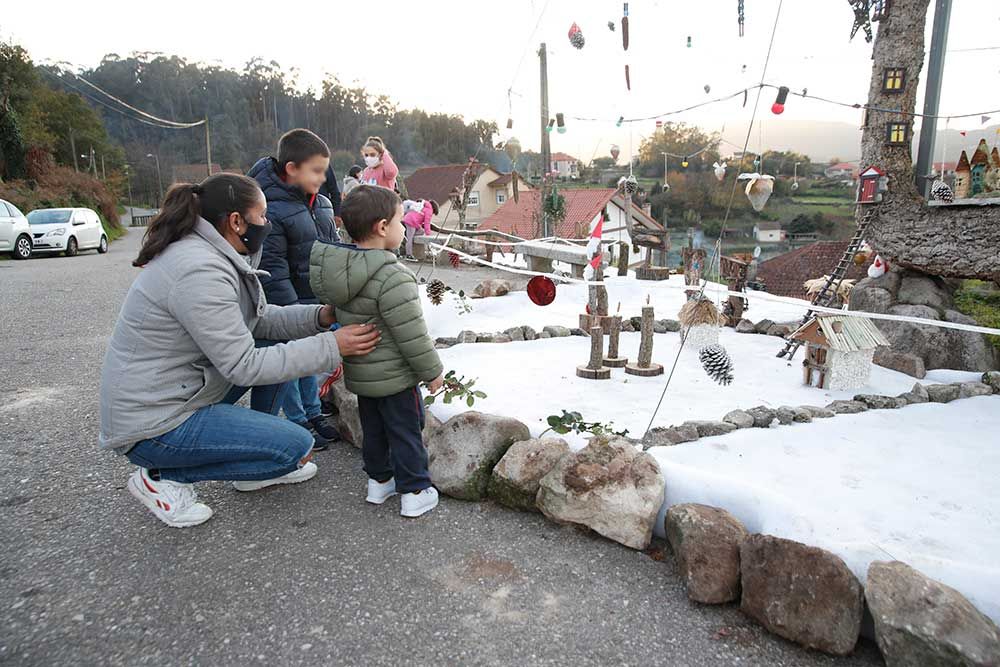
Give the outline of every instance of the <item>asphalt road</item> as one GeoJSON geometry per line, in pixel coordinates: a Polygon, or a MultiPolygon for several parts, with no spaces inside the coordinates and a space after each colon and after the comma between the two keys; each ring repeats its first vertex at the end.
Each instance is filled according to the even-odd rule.
{"type": "Polygon", "coordinates": [[[495,506],[444,499],[439,509],[418,520],[401,520],[396,502],[377,508],[363,502],[364,477],[357,451],[345,446],[318,455],[319,476],[306,484],[241,495],[222,483],[199,484],[201,497],[215,509],[215,518],[202,526],[181,531],[163,526],[126,493],[127,461],[97,450],[99,373],[105,345],[124,296],[137,271],[130,266],[140,239],[136,232],[112,245],[111,253],[0,262],[0,445],[5,459],[0,474],[0,663],[21,665],[444,664],[880,665],[874,645],[864,641],[853,658],[832,659],[773,637],[742,617],[734,606],[710,607],[688,603],[669,550],[660,545],[642,554],[573,528],[495,506]]]}

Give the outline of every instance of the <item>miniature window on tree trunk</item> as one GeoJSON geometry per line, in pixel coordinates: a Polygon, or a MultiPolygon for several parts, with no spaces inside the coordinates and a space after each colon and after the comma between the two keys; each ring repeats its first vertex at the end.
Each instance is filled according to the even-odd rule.
{"type": "Polygon", "coordinates": [[[890,93],[902,93],[905,85],[905,69],[901,68],[885,68],[883,76],[883,92],[890,93]]]}
{"type": "Polygon", "coordinates": [[[889,122],[886,127],[886,143],[890,145],[907,145],[909,138],[909,130],[908,123],[902,122],[889,122]]]}
{"type": "Polygon", "coordinates": [[[873,0],[871,4],[871,21],[880,21],[884,20],[888,17],[890,0],[873,0]]]}

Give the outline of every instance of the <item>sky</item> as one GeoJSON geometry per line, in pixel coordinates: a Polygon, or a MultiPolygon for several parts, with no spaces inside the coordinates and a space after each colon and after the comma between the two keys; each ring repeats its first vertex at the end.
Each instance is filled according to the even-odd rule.
{"type": "MultiPolygon", "coordinates": [[[[560,111],[567,117],[567,133],[552,135],[552,150],[571,153],[586,161],[608,153],[611,143],[619,144],[624,160],[656,126],[651,120],[615,128],[616,118],[650,116],[736,92],[760,81],[777,14],[777,27],[764,81],[850,103],[865,102],[871,70],[871,47],[860,33],[848,42],[853,16],[844,0],[745,0],[745,37],[738,37],[737,0],[633,0],[629,3],[630,43],[627,53],[621,47],[622,2],[615,0],[509,0],[503,4],[478,0],[381,0],[365,3],[294,1],[280,6],[273,2],[105,1],[96,4],[53,0],[45,3],[6,3],[0,22],[0,37],[22,44],[37,62],[65,61],[82,68],[96,65],[105,54],[158,51],[196,61],[238,67],[258,56],[298,70],[300,85],[317,87],[327,73],[389,96],[403,106],[497,121],[503,139],[516,135],[525,148],[538,148],[540,132],[538,47],[546,42],[551,117],[560,111]],[[575,21],[587,41],[582,51],[572,47],[566,34],[575,21]],[[625,88],[624,65],[630,64],[632,91],[625,88]],[[575,117],[602,119],[597,122],[575,121],[575,117]],[[508,116],[514,120],[511,132],[505,129],[508,116]]],[[[1000,108],[1000,49],[970,51],[1000,45],[1000,3],[995,0],[953,0],[940,113],[970,113],[1000,108]]],[[[775,91],[764,89],[750,149],[763,150],[780,134],[782,121],[829,121],[860,124],[860,112],[791,96],[781,117],[769,112],[775,91]]],[[[667,118],[692,124],[736,138],[732,127],[746,127],[753,105],[754,94],[744,109],[741,97],[667,118]]],[[[981,126],[979,117],[949,121],[951,129],[971,130],[981,126]]],[[[932,20],[927,18],[927,51],[932,20]]]]}

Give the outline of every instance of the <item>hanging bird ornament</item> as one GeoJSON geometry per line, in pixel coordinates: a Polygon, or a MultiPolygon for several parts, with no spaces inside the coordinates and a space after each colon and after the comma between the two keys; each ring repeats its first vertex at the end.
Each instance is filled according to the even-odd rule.
{"type": "Polygon", "coordinates": [[[578,50],[583,48],[585,44],[585,40],[581,30],[575,21],[571,26],[568,32],[569,42],[578,50]]]}
{"type": "Polygon", "coordinates": [[[699,359],[706,373],[715,381],[722,385],[728,385],[734,380],[734,370],[732,361],[724,348],[718,344],[713,344],[702,348],[699,352],[699,359]]]}
{"type": "Polygon", "coordinates": [[[935,180],[931,188],[931,195],[934,200],[950,203],[954,201],[954,194],[951,188],[942,180],[935,180]]]}
{"type": "Polygon", "coordinates": [[[755,211],[760,212],[768,200],[773,191],[774,177],[770,175],[765,175],[755,172],[753,173],[742,173],[738,176],[738,180],[746,180],[748,181],[745,191],[747,197],[755,211]]]}
{"type": "Polygon", "coordinates": [[[868,267],[867,274],[869,278],[878,278],[885,274],[888,267],[882,258],[876,254],[873,263],[868,267]]]}
{"type": "Polygon", "coordinates": [[[727,165],[724,161],[720,163],[718,162],[713,163],[714,174],[718,181],[722,182],[725,178],[727,165]]]}
{"type": "Polygon", "coordinates": [[[707,94],[710,93],[711,87],[710,85],[706,84],[703,88],[705,93],[707,94]]]}
{"type": "Polygon", "coordinates": [[[866,42],[871,43],[873,39],[873,35],[870,17],[870,4],[871,0],[848,0],[854,14],[854,23],[850,35],[849,41],[854,38],[859,29],[862,29],[865,33],[866,42]]]}
{"type": "Polygon", "coordinates": [[[611,32],[615,32],[616,28],[615,23],[612,21],[608,21],[607,25],[608,27],[611,32]]]}
{"type": "Polygon", "coordinates": [[[616,164],[620,154],[620,147],[616,144],[612,144],[610,148],[610,154],[616,164]]]}

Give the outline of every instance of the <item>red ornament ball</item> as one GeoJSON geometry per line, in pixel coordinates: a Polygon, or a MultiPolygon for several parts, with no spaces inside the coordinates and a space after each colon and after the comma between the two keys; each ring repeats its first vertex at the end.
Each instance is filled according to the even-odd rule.
{"type": "Polygon", "coordinates": [[[545,276],[535,276],[528,282],[527,291],[529,297],[534,304],[541,306],[546,306],[550,304],[554,301],[556,294],[556,287],[553,281],[549,278],[545,276]]]}
{"type": "Polygon", "coordinates": [[[784,109],[784,104],[779,103],[775,102],[771,108],[773,114],[779,115],[783,113],[784,109]]]}

